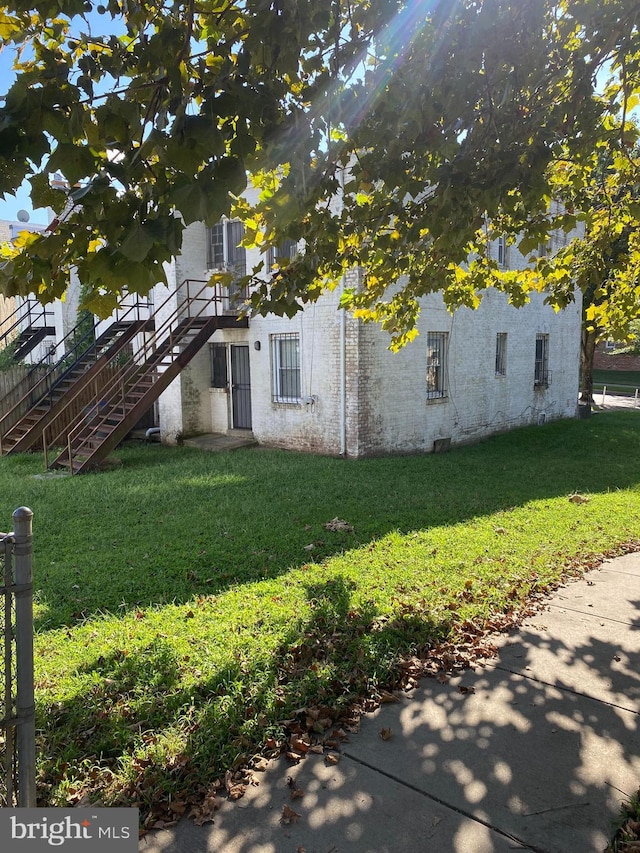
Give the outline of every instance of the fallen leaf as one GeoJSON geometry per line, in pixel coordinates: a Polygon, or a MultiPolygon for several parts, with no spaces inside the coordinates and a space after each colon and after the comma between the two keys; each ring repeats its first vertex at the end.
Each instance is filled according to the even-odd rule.
{"type": "Polygon", "coordinates": [[[507,529],[503,527],[499,526],[494,528],[495,533],[503,535],[507,533],[507,529]]]}
{"type": "Polygon", "coordinates": [[[468,694],[475,693],[475,688],[473,687],[469,687],[462,685],[458,686],[458,690],[462,695],[468,694]]]}
{"type": "Polygon", "coordinates": [[[573,493],[568,498],[570,502],[578,504],[583,504],[589,502],[590,498],[585,496],[578,493],[573,493]]]}
{"type": "Polygon", "coordinates": [[[305,546],[304,546],[303,550],[308,551],[310,551],[314,549],[315,547],[316,546],[312,543],[309,544],[305,546]]]}
{"type": "Polygon", "coordinates": [[[300,818],[300,814],[296,812],[286,804],[283,806],[283,810],[281,818],[281,822],[285,824],[289,824],[296,821],[300,818]]]}
{"type": "Polygon", "coordinates": [[[334,532],[353,532],[354,530],[353,526],[345,521],[340,519],[337,517],[324,524],[323,527],[328,530],[334,532]]]}
{"type": "Polygon", "coordinates": [[[290,748],[295,752],[306,754],[309,750],[311,744],[295,736],[292,736],[290,742],[290,748]]]}
{"type": "Polygon", "coordinates": [[[206,796],[202,804],[198,806],[194,806],[188,816],[193,818],[196,825],[201,826],[205,823],[214,821],[214,814],[218,807],[215,793],[206,796]]]}
{"type": "Polygon", "coordinates": [[[393,693],[385,690],[380,691],[380,703],[394,703],[399,702],[399,697],[393,693]]]}
{"type": "Polygon", "coordinates": [[[333,752],[329,752],[325,757],[325,762],[329,765],[338,765],[340,758],[339,754],[333,752]]]}
{"type": "Polygon", "coordinates": [[[379,733],[380,738],[384,740],[384,741],[388,741],[392,736],[392,732],[391,728],[382,728],[379,733]]]}

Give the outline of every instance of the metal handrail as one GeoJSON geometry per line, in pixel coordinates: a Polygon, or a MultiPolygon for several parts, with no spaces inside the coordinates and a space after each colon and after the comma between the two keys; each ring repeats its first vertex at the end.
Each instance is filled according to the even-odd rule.
{"type": "Polygon", "coordinates": [[[32,313],[35,313],[36,308],[42,309],[40,314],[36,315],[36,319],[45,319],[49,316],[54,316],[54,312],[33,298],[28,297],[16,307],[13,312],[6,317],[2,323],[3,326],[12,319],[15,318],[10,327],[0,334],[0,343],[8,338],[12,333],[23,326],[26,320],[32,325],[32,313]]]}
{"type": "MultiPolygon", "coordinates": [[[[179,297],[186,289],[186,299],[178,302],[172,312],[153,331],[149,338],[144,339],[141,351],[143,361],[136,361],[136,356],[114,380],[99,392],[99,399],[94,399],[92,404],[98,413],[98,418],[91,423],[92,430],[110,416],[110,408],[104,416],[99,417],[101,403],[114,404],[120,399],[125,400],[127,385],[134,386],[139,378],[140,369],[145,367],[153,354],[166,344],[168,354],[174,349],[173,336],[179,322],[185,319],[197,319],[204,314],[207,306],[214,305],[214,316],[218,316],[218,304],[223,300],[216,285],[211,285],[208,281],[187,279],[176,290],[171,292],[152,315],[154,319],[174,297],[179,297]],[[193,315],[189,308],[199,301],[203,303],[202,307],[193,315]],[[214,291],[212,295],[206,298],[201,295],[210,287],[214,291]],[[190,293],[192,285],[201,285],[194,296],[190,293]],[[188,312],[185,316],[185,307],[188,312]]],[[[72,459],[72,444],[82,431],[88,427],[84,413],[80,413],[75,426],[67,432],[67,451],[70,466],[72,459]]]]}
{"type": "MultiPolygon", "coordinates": [[[[18,422],[19,418],[7,427],[6,422],[16,411],[28,402],[27,409],[44,402],[49,398],[49,405],[52,406],[52,394],[57,385],[77,364],[82,359],[99,346],[95,336],[98,323],[94,317],[92,328],[87,330],[81,337],[75,338],[79,325],[74,326],[56,346],[56,349],[63,348],[63,354],[54,365],[49,365],[46,358],[42,359],[30,369],[26,377],[0,401],[0,410],[5,400],[16,393],[20,394],[20,388],[27,385],[28,389],[0,419],[0,454],[2,450],[2,436],[18,422]],[[31,379],[43,366],[48,370],[32,386],[31,379]],[[67,350],[64,343],[73,340],[73,344],[67,350]]],[[[135,302],[117,321],[140,319],[140,309],[143,303],[135,302]],[[127,317],[134,312],[133,316],[127,317]]]]}

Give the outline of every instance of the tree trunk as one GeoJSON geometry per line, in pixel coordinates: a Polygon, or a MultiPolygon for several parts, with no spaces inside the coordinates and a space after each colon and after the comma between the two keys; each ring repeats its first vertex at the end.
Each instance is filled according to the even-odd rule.
{"type": "Polygon", "coordinates": [[[580,402],[583,406],[588,407],[589,413],[593,404],[593,365],[596,342],[596,335],[594,331],[583,328],[581,336],[580,367],[580,402]]]}

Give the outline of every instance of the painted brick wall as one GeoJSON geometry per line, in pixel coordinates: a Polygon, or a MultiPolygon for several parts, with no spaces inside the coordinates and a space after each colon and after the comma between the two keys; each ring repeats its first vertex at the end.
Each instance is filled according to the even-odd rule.
{"type": "Polygon", "coordinates": [[[431,451],[436,439],[450,439],[454,443],[468,442],[496,432],[545,419],[575,416],[578,390],[579,312],[576,305],[558,314],[543,304],[543,298],[537,295],[529,305],[517,310],[507,305],[506,296],[490,290],[477,310],[462,309],[451,316],[437,295],[425,298],[419,324],[420,336],[399,353],[388,352],[383,334],[373,327],[367,327],[361,351],[362,376],[368,381],[367,402],[361,425],[360,454],[392,452],[431,451]],[[449,336],[447,396],[443,399],[426,400],[426,336],[428,331],[447,332],[449,336]],[[534,388],[535,339],[537,333],[549,334],[549,364],[551,382],[548,388],[534,388]],[[507,371],[505,376],[495,376],[496,334],[507,332],[507,371]]]}
{"type": "MultiPolygon", "coordinates": [[[[575,416],[578,390],[578,363],[580,320],[579,304],[559,313],[544,305],[542,296],[535,295],[528,307],[512,309],[503,295],[490,290],[477,311],[462,309],[451,316],[437,294],[425,299],[419,324],[420,336],[399,353],[389,352],[387,335],[374,325],[363,325],[338,311],[339,292],[329,293],[290,320],[273,316],[251,318],[249,330],[217,331],[210,342],[249,343],[253,433],[260,443],[312,452],[361,456],[392,452],[432,451],[436,439],[450,439],[454,443],[468,442],[496,432],[545,419],[575,416]],[[270,335],[291,331],[300,335],[302,403],[284,404],[273,401],[273,366],[270,335]],[[449,334],[447,398],[431,401],[426,400],[426,333],[443,330],[449,334]],[[549,366],[552,380],[548,388],[534,388],[535,334],[549,334],[549,366]],[[507,332],[507,376],[495,376],[496,333],[507,332]],[[345,322],[344,365],[341,356],[341,324],[345,322]],[[346,395],[343,420],[341,401],[342,376],[346,395]]],[[[178,431],[184,434],[226,430],[230,425],[230,392],[211,389],[209,350],[206,346],[159,401],[163,440],[171,440],[178,431]]],[[[191,225],[185,233],[184,251],[171,272],[174,281],[204,278],[206,265],[206,231],[203,225],[191,225]]],[[[348,274],[348,287],[358,283],[360,273],[356,269],[348,274]]],[[[510,246],[510,265],[524,262],[510,246]]],[[[258,259],[247,253],[248,268],[258,259]]]]}

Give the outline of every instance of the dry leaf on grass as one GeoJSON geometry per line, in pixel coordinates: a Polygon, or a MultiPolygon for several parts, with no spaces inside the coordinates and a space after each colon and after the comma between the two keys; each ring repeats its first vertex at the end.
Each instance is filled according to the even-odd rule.
{"type": "Polygon", "coordinates": [[[568,497],[569,501],[573,503],[579,504],[583,504],[589,502],[590,498],[575,492],[568,497]]]}
{"type": "Polygon", "coordinates": [[[353,526],[345,521],[340,519],[337,517],[326,523],[322,526],[326,529],[333,532],[353,532],[354,530],[353,526]]]}

